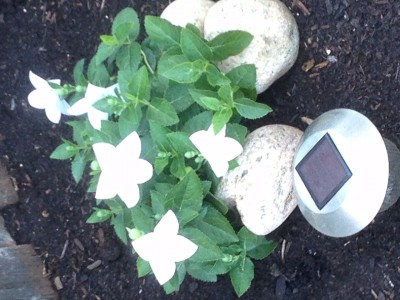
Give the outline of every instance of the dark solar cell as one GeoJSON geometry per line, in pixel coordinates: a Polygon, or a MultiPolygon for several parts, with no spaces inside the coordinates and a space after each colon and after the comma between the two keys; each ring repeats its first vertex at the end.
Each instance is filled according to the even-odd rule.
{"type": "Polygon", "coordinates": [[[297,172],[308,190],[318,208],[322,209],[349,179],[353,175],[334,143],[329,134],[327,133],[315,145],[300,162],[296,167],[297,172]]]}

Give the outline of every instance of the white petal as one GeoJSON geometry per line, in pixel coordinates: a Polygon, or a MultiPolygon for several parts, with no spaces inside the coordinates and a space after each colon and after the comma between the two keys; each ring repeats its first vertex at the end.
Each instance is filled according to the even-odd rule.
{"type": "Polygon", "coordinates": [[[135,131],[130,134],[123,140],[119,143],[116,148],[117,148],[119,158],[124,160],[126,159],[139,158],[141,151],[141,142],[139,137],[136,131],[135,131]]]}
{"type": "Polygon", "coordinates": [[[175,262],[180,262],[185,260],[189,258],[193,255],[194,255],[198,248],[198,246],[190,240],[183,236],[179,235],[178,235],[171,241],[170,241],[169,245],[173,246],[173,252],[172,250],[169,257],[175,262]]]}
{"type": "Polygon", "coordinates": [[[88,101],[89,101],[90,105],[94,104],[95,102],[103,98],[104,98],[104,96],[105,88],[96,86],[89,83],[86,90],[85,97],[88,101]]]}
{"type": "Polygon", "coordinates": [[[33,91],[28,95],[28,103],[33,107],[39,109],[44,109],[46,106],[46,99],[48,96],[48,91],[38,89],[33,91]]]}
{"type": "Polygon", "coordinates": [[[97,143],[93,145],[93,147],[94,153],[102,171],[110,171],[114,170],[116,164],[116,160],[117,154],[115,147],[113,145],[106,143],[97,143]]]}
{"type": "Polygon", "coordinates": [[[157,236],[152,232],[147,234],[146,234],[131,242],[132,246],[137,253],[143,260],[150,261],[156,259],[160,252],[159,245],[157,240],[157,236]]]}
{"type": "Polygon", "coordinates": [[[64,100],[60,100],[58,106],[59,104],[59,109],[61,113],[65,115],[69,115],[68,111],[70,107],[70,105],[64,100]]]}
{"type": "Polygon", "coordinates": [[[137,159],[134,163],[132,169],[133,181],[138,184],[141,184],[146,182],[152,178],[153,174],[153,168],[151,164],[147,161],[142,159],[137,159]]]}
{"type": "Polygon", "coordinates": [[[191,141],[195,146],[202,154],[204,156],[205,156],[204,153],[206,153],[208,148],[209,148],[210,138],[212,138],[212,134],[211,136],[210,133],[204,130],[200,130],[192,134],[189,138],[191,141]]]}
{"type": "Polygon", "coordinates": [[[87,113],[91,107],[91,106],[87,100],[85,99],[87,98],[82,98],[75,103],[68,109],[68,113],[71,115],[77,116],[80,115],[87,113]]]}
{"type": "Polygon", "coordinates": [[[46,80],[33,73],[31,70],[29,73],[29,78],[33,86],[37,89],[47,89],[51,88],[46,80]]]}
{"type": "Polygon", "coordinates": [[[176,216],[172,210],[168,210],[166,214],[162,217],[158,224],[155,226],[154,231],[157,235],[164,236],[177,235],[179,228],[179,224],[178,220],[176,216]]]}
{"type": "Polygon", "coordinates": [[[115,90],[119,90],[119,85],[117,84],[115,84],[107,88],[106,89],[104,93],[105,96],[116,96],[116,94],[115,90]]]}
{"type": "Polygon", "coordinates": [[[210,166],[214,173],[218,178],[224,176],[227,172],[229,169],[229,164],[227,160],[215,159],[211,159],[207,161],[209,162],[210,166]]]}
{"type": "Polygon", "coordinates": [[[243,148],[241,144],[236,140],[232,138],[227,137],[223,139],[222,144],[225,145],[224,147],[226,150],[225,156],[228,161],[229,161],[235,158],[240,155],[243,151],[243,148]]]}
{"type": "Polygon", "coordinates": [[[174,276],[176,268],[176,266],[174,262],[170,260],[163,260],[162,258],[158,258],[160,259],[150,261],[150,265],[154,274],[160,285],[164,285],[167,282],[174,276]]]}
{"type": "Polygon", "coordinates": [[[119,185],[117,193],[120,197],[121,199],[126,205],[129,208],[136,206],[140,198],[139,188],[137,184],[126,182],[119,182],[119,185]]]}
{"type": "Polygon", "coordinates": [[[58,106],[53,104],[54,105],[50,105],[45,108],[46,115],[50,121],[57,124],[58,123],[59,123],[61,116],[61,112],[58,106]]]}
{"type": "Polygon", "coordinates": [[[102,199],[102,200],[114,198],[117,194],[119,184],[114,173],[109,171],[102,171],[99,178],[96,190],[95,198],[98,199],[102,199]]]}
{"type": "Polygon", "coordinates": [[[101,121],[103,120],[107,120],[108,118],[108,114],[99,110],[96,109],[92,107],[88,110],[88,118],[90,123],[93,127],[94,128],[98,130],[101,130],[101,121]]]}

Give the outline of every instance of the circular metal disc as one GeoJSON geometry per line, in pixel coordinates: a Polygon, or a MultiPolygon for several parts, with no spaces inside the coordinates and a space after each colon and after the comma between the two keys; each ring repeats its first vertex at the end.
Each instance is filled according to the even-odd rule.
{"type": "Polygon", "coordinates": [[[389,169],[388,154],[383,140],[377,129],[370,120],[358,112],[348,109],[336,109],[327,112],[318,117],[305,131],[294,159],[293,165],[294,181],[294,190],[300,210],[309,223],[316,229],[324,234],[335,237],[344,237],[357,233],[369,224],[379,211],[385,196],[388,183],[389,169]]]}

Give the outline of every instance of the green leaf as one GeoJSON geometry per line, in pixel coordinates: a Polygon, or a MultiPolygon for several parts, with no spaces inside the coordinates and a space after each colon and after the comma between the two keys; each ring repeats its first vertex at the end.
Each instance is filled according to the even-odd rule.
{"type": "Polygon", "coordinates": [[[213,61],[221,61],[231,56],[236,55],[240,53],[249,45],[253,38],[251,34],[247,32],[238,30],[233,30],[235,31],[230,31],[222,33],[213,38],[209,43],[213,53],[213,61]]]}
{"type": "Polygon", "coordinates": [[[221,99],[228,108],[233,108],[234,104],[233,99],[233,91],[231,85],[222,85],[218,90],[218,94],[221,99]]]}
{"type": "Polygon", "coordinates": [[[166,198],[166,202],[172,202],[174,210],[177,214],[181,211],[188,209],[198,212],[202,207],[203,193],[202,194],[203,189],[202,184],[199,177],[194,171],[191,171],[185,175],[182,180],[172,187],[166,198]]]}
{"type": "Polygon", "coordinates": [[[232,82],[233,83],[241,88],[248,89],[255,89],[256,77],[256,70],[255,65],[251,64],[242,64],[229,71],[226,75],[232,82]]]}
{"type": "Polygon", "coordinates": [[[166,152],[170,152],[173,150],[172,149],[169,142],[167,138],[167,134],[171,132],[169,129],[163,126],[159,122],[150,120],[149,122],[150,130],[150,134],[152,139],[159,149],[161,151],[166,152]]]}
{"type": "Polygon", "coordinates": [[[144,205],[140,205],[140,206],[141,207],[137,206],[130,208],[131,218],[133,221],[134,227],[144,232],[151,232],[154,228],[154,219],[152,218],[153,214],[151,208],[148,208],[150,207],[144,205]]]}
{"type": "Polygon", "coordinates": [[[187,271],[189,275],[196,279],[207,282],[216,282],[217,280],[217,275],[210,271],[211,268],[206,268],[209,267],[205,264],[199,263],[195,263],[191,262],[193,263],[188,264],[187,271]]]}
{"type": "Polygon", "coordinates": [[[224,215],[226,215],[228,213],[229,209],[227,205],[224,202],[217,198],[212,194],[211,193],[209,200],[218,211],[224,215]]]}
{"type": "Polygon", "coordinates": [[[157,42],[161,49],[168,48],[175,45],[179,46],[180,42],[180,36],[181,28],[177,26],[173,25],[168,21],[159,17],[151,16],[146,16],[144,24],[147,35],[153,40],[157,42]]]}
{"type": "Polygon", "coordinates": [[[235,104],[235,107],[240,115],[246,118],[251,119],[255,119],[263,117],[273,110],[267,105],[262,103],[258,103],[252,100],[245,98],[241,98],[240,99],[236,99],[234,100],[235,104]]]}
{"type": "Polygon", "coordinates": [[[249,231],[246,227],[242,227],[240,231],[238,232],[238,236],[242,245],[242,248],[246,251],[246,255],[254,259],[263,259],[273,252],[278,244],[278,242],[266,240],[264,236],[259,236],[249,231]]]}
{"type": "Polygon", "coordinates": [[[133,98],[137,100],[134,102],[137,103],[136,101],[146,101],[150,99],[151,86],[149,81],[149,77],[147,69],[145,66],[143,66],[136,72],[131,77],[131,79],[128,88],[129,95],[135,97],[133,98]]]}
{"type": "Polygon", "coordinates": [[[211,124],[212,118],[212,112],[208,111],[205,111],[201,113],[196,115],[195,115],[187,121],[184,125],[183,129],[184,131],[189,133],[189,134],[202,130],[207,130],[211,124]]]}
{"type": "Polygon", "coordinates": [[[112,34],[122,45],[128,38],[128,41],[134,41],[138,37],[140,28],[139,20],[137,14],[134,9],[128,7],[119,12],[115,18],[112,25],[112,34]]]}
{"type": "Polygon", "coordinates": [[[115,46],[119,44],[117,38],[115,36],[111,35],[101,35],[100,38],[103,43],[110,46],[115,46]]]}
{"type": "Polygon", "coordinates": [[[207,212],[203,219],[196,222],[196,227],[212,239],[218,244],[225,244],[234,243],[240,240],[239,239],[236,234],[234,230],[228,220],[219,211],[215,209],[210,206],[207,207],[207,212]]]}
{"type": "Polygon", "coordinates": [[[163,285],[164,290],[166,294],[170,294],[179,290],[179,288],[185,277],[186,273],[185,263],[183,262],[178,262],[180,263],[176,263],[176,270],[174,275],[168,282],[163,285]]]}
{"type": "Polygon", "coordinates": [[[64,140],[64,143],[60,145],[50,154],[50,158],[54,159],[63,160],[68,159],[76,155],[79,150],[79,148],[74,144],[66,140],[64,140]]]}
{"type": "Polygon", "coordinates": [[[187,265],[187,272],[192,276],[197,279],[204,281],[211,282],[215,282],[217,279],[217,275],[225,274],[230,271],[231,267],[231,263],[226,263],[221,260],[214,261],[201,263],[191,261],[187,265]]]}
{"type": "Polygon", "coordinates": [[[136,71],[142,59],[141,54],[141,49],[139,44],[135,42],[132,43],[127,45],[122,46],[117,54],[116,59],[116,63],[119,69],[120,70],[124,70],[128,71],[132,73],[136,71]]]}
{"type": "Polygon", "coordinates": [[[203,60],[189,61],[185,56],[181,55],[164,55],[160,58],[157,71],[160,75],[173,81],[180,83],[193,83],[197,81],[201,76],[205,70],[207,66],[208,62],[203,60]]]}
{"type": "Polygon", "coordinates": [[[218,133],[229,121],[232,116],[233,113],[231,109],[222,109],[214,113],[212,122],[214,130],[214,131],[218,133]]]}
{"type": "Polygon", "coordinates": [[[157,157],[155,160],[154,165],[154,169],[156,174],[160,174],[165,168],[169,163],[169,157],[157,157]]]}
{"type": "Polygon", "coordinates": [[[189,91],[194,101],[202,107],[209,110],[218,110],[221,106],[219,99],[218,93],[214,91],[209,90],[191,89],[189,91]]]}
{"type": "Polygon", "coordinates": [[[221,107],[220,100],[217,98],[205,96],[201,97],[200,96],[198,103],[205,108],[214,111],[218,111],[221,107]]]}
{"type": "Polygon", "coordinates": [[[98,223],[106,221],[111,218],[112,214],[113,213],[109,210],[105,209],[94,208],[94,210],[95,210],[87,220],[86,223],[92,224],[93,223],[98,223]]]}
{"type": "Polygon", "coordinates": [[[185,225],[193,220],[198,217],[199,213],[196,211],[189,209],[184,209],[186,210],[181,210],[177,215],[178,220],[181,228],[185,226],[185,225]]]}
{"type": "Polygon", "coordinates": [[[152,271],[149,262],[148,262],[144,260],[139,256],[138,256],[136,264],[138,275],[139,278],[143,277],[147,275],[152,271]]]}
{"type": "Polygon", "coordinates": [[[191,88],[191,85],[185,84],[171,84],[165,92],[165,99],[169,101],[173,106],[178,113],[183,111],[190,107],[194,102],[194,101],[189,92],[189,88],[191,88]]]}
{"type": "Polygon", "coordinates": [[[124,213],[121,213],[116,216],[116,217],[112,219],[111,223],[114,227],[114,230],[116,234],[121,240],[124,244],[127,244],[128,241],[126,229],[125,228],[124,213]]]}
{"type": "Polygon", "coordinates": [[[175,110],[171,104],[171,103],[164,99],[158,98],[154,98],[149,105],[147,111],[147,119],[151,120],[156,121],[165,126],[168,126],[173,125],[179,122],[179,118],[175,110]]]}
{"type": "Polygon", "coordinates": [[[210,63],[207,67],[206,72],[208,83],[212,86],[218,86],[229,85],[230,83],[230,79],[224,74],[215,66],[211,64],[210,63]]]}
{"type": "Polygon", "coordinates": [[[119,47],[114,45],[112,46],[102,42],[100,44],[94,57],[96,66],[100,65],[102,63],[111,56],[117,51],[119,47]]]}
{"type": "Polygon", "coordinates": [[[141,123],[142,117],[142,110],[140,105],[130,105],[123,110],[119,118],[118,127],[119,125],[119,131],[122,138],[124,138],[134,131],[137,131],[138,128],[141,123]]]}
{"type": "Polygon", "coordinates": [[[170,169],[171,174],[177,178],[183,178],[186,174],[186,169],[185,160],[183,155],[181,155],[173,158],[171,162],[170,169]]]}
{"type": "Polygon", "coordinates": [[[232,284],[236,293],[239,297],[243,295],[249,288],[254,277],[254,266],[252,262],[249,258],[245,257],[236,267],[229,272],[230,277],[231,281],[232,284]]]}
{"type": "Polygon", "coordinates": [[[185,28],[189,30],[196,35],[200,37],[202,36],[202,33],[198,27],[190,23],[188,23],[185,28]]]}
{"type": "Polygon", "coordinates": [[[79,182],[81,179],[85,169],[86,165],[85,154],[81,151],[77,153],[71,164],[71,169],[73,177],[76,183],[80,183],[79,182]]]}
{"type": "Polygon", "coordinates": [[[103,63],[99,64],[96,63],[96,56],[94,56],[90,62],[89,64],[87,73],[88,77],[88,81],[92,83],[93,85],[102,86],[108,86],[109,80],[109,74],[107,70],[107,69],[103,63]]]}
{"type": "Polygon", "coordinates": [[[84,74],[84,65],[85,61],[84,59],[80,59],[75,65],[73,72],[73,77],[76,85],[86,86],[87,85],[87,81],[84,74]]]}
{"type": "Polygon", "coordinates": [[[180,234],[184,236],[190,240],[198,246],[197,250],[193,256],[189,258],[190,263],[191,261],[200,263],[209,262],[213,262],[223,258],[223,254],[222,250],[217,245],[214,240],[208,237],[208,236],[198,229],[190,227],[186,227],[180,230],[180,234]]]}
{"type": "Polygon", "coordinates": [[[177,131],[176,132],[172,132],[166,135],[171,145],[175,151],[181,155],[183,155],[187,152],[189,151],[193,151],[197,150],[193,146],[192,142],[190,141],[189,134],[185,132],[181,132],[177,131]]]}
{"type": "Polygon", "coordinates": [[[233,138],[243,145],[247,134],[247,127],[244,126],[239,124],[229,123],[228,125],[227,123],[226,136],[233,138]]]}
{"type": "Polygon", "coordinates": [[[166,213],[167,209],[165,206],[165,194],[159,191],[153,190],[151,190],[150,194],[151,200],[151,204],[154,214],[163,215],[166,213]]]}
{"type": "Polygon", "coordinates": [[[189,60],[194,61],[199,59],[206,60],[212,60],[212,53],[211,49],[204,40],[189,29],[183,28],[181,31],[181,35],[180,39],[181,47],[182,51],[189,60]]]}

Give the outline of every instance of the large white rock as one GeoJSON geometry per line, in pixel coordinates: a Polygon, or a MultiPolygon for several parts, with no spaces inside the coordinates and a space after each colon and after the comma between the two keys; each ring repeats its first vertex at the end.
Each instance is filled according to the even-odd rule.
{"type": "Polygon", "coordinates": [[[299,44],[299,34],[296,22],[293,16],[287,7],[280,0],[221,0],[209,9],[204,22],[204,36],[208,41],[220,33],[232,30],[243,30],[251,33],[254,37],[250,45],[239,55],[233,56],[218,64],[222,71],[227,72],[233,68],[244,63],[251,64],[255,64],[257,71],[257,79],[256,88],[258,93],[265,91],[270,85],[288,71],[293,65],[297,59],[299,44]]]}
{"type": "Polygon", "coordinates": [[[243,223],[249,230],[258,235],[266,235],[274,230],[285,221],[298,204],[293,194],[292,175],[292,163],[294,155],[303,132],[296,128],[285,125],[268,125],[251,132],[246,139],[243,152],[237,159],[239,166],[229,171],[221,180],[215,195],[231,208],[236,206],[243,223]]]}
{"type": "Polygon", "coordinates": [[[189,23],[194,25],[200,29],[201,33],[203,33],[204,20],[207,12],[211,6],[213,6],[216,2],[209,0],[175,0],[168,5],[163,11],[160,16],[162,18],[167,20],[173,24],[177,26],[185,27],[189,23]]]}

